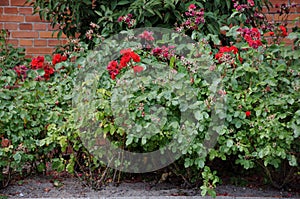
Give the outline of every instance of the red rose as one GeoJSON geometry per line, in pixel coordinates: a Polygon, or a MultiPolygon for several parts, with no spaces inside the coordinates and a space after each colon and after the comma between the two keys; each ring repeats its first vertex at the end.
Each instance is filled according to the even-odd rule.
{"type": "Polygon", "coordinates": [[[195,4],[190,4],[188,8],[189,10],[193,10],[196,9],[196,8],[195,4]]]}
{"type": "Polygon", "coordinates": [[[246,111],[245,113],[246,117],[250,117],[251,115],[251,111],[246,111]]]}
{"type": "Polygon", "coordinates": [[[282,31],[281,36],[285,37],[289,35],[288,34],[286,28],[282,25],[279,26],[279,27],[281,31],[282,31]]]}
{"type": "Polygon", "coordinates": [[[130,55],[134,62],[140,62],[140,58],[139,55],[134,52],[131,52],[130,55]]]}
{"type": "Polygon", "coordinates": [[[44,63],[44,58],[43,56],[39,56],[37,57],[32,59],[31,64],[32,69],[39,69],[43,67],[44,63]]]}
{"type": "Polygon", "coordinates": [[[67,60],[67,56],[62,56],[61,59],[62,61],[66,61],[67,60]]]}
{"type": "Polygon", "coordinates": [[[129,49],[124,49],[120,50],[120,54],[123,55],[127,54],[131,52],[132,52],[131,48],[127,48],[129,49]]]}
{"type": "Polygon", "coordinates": [[[130,54],[128,53],[127,53],[123,55],[120,61],[120,69],[123,69],[121,68],[126,67],[131,58],[130,54]]]}
{"type": "Polygon", "coordinates": [[[107,67],[107,70],[112,71],[112,70],[116,70],[118,65],[118,62],[114,60],[112,61],[110,61],[107,67]]]}

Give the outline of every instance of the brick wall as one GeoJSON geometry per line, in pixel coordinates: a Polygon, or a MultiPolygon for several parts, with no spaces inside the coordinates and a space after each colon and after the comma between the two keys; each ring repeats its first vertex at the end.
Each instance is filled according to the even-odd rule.
{"type": "Polygon", "coordinates": [[[10,33],[9,42],[16,47],[21,47],[26,49],[26,55],[35,56],[39,55],[52,54],[55,47],[57,45],[66,43],[66,40],[62,38],[63,39],[58,40],[55,33],[52,38],[53,29],[49,23],[41,20],[38,15],[32,15],[33,9],[30,5],[24,5],[27,0],[0,0],[0,29],[7,29],[10,33]]]}
{"type": "MultiPolygon", "coordinates": [[[[32,15],[33,8],[28,5],[24,5],[26,0],[0,0],[0,29],[8,29],[10,32],[10,43],[17,47],[22,47],[26,49],[26,55],[36,56],[37,55],[51,54],[56,45],[62,44],[66,42],[65,38],[58,41],[55,34],[52,38],[52,32],[53,30],[49,24],[45,21],[41,21],[38,15],[32,15]]],[[[297,7],[292,9],[289,19],[291,21],[297,17],[300,17],[300,0],[269,0],[274,4],[272,5],[285,3],[289,4],[294,3],[298,3],[297,7]]],[[[267,16],[270,20],[278,20],[278,14],[276,13],[277,9],[272,7],[267,16]]],[[[291,22],[288,26],[289,30],[292,25],[291,22]]],[[[298,24],[299,26],[299,19],[298,24]]]]}

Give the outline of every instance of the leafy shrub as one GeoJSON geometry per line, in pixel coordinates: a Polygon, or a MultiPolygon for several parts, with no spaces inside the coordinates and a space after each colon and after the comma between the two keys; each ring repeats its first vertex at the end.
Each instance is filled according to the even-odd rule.
{"type": "Polygon", "coordinates": [[[89,38],[86,34],[91,34],[91,32],[95,32],[105,37],[115,34],[128,28],[155,27],[173,28],[175,24],[182,24],[185,12],[190,4],[194,3],[196,6],[204,9],[205,25],[201,27],[202,31],[206,34],[220,35],[220,26],[227,25],[231,24],[236,25],[247,23],[256,26],[262,21],[263,15],[258,13],[262,10],[262,5],[270,6],[269,0],[259,1],[261,0],[241,1],[217,1],[189,0],[185,1],[175,0],[167,0],[161,1],[151,0],[147,1],[141,0],[122,0],[102,1],[88,0],[79,2],[74,0],[62,2],[58,0],[47,2],[49,1],[38,0],[34,1],[28,0],[33,6],[36,13],[39,13],[40,17],[51,22],[53,26],[59,26],[60,36],[63,32],[69,37],[74,37],[78,32],[81,39],[85,39],[89,42],[89,38]],[[100,27],[96,30],[90,26],[94,23],[100,27]],[[126,19],[126,21],[122,20],[122,17],[126,19]]]}
{"type": "Polygon", "coordinates": [[[9,33],[10,34],[7,30],[2,29],[0,32],[0,69],[11,69],[17,65],[20,65],[27,61],[29,61],[25,59],[25,50],[21,48],[13,48],[13,44],[8,44],[9,33]]]}
{"type": "Polygon", "coordinates": [[[26,172],[24,165],[28,165],[32,169],[36,168],[40,172],[46,170],[46,162],[50,161],[54,161],[61,158],[61,151],[65,151],[65,146],[61,146],[62,141],[66,137],[60,136],[45,145],[43,139],[50,136],[48,132],[49,125],[53,123],[60,124],[64,122],[70,106],[70,95],[72,88],[73,78],[71,74],[75,74],[71,63],[64,63],[63,65],[56,63],[67,59],[55,54],[52,60],[50,56],[42,57],[33,58],[31,63],[25,62],[22,54],[12,53],[22,51],[19,49],[10,48],[2,48],[5,57],[5,61],[1,62],[0,75],[0,87],[1,93],[0,102],[0,136],[2,140],[0,150],[0,166],[1,170],[0,177],[3,186],[6,186],[12,175],[16,172],[21,173],[26,172]]]}
{"type": "MultiPolygon", "coordinates": [[[[104,57],[97,52],[88,52],[92,55],[86,58],[84,74],[95,73],[91,68],[98,66],[99,84],[92,86],[96,93],[87,99],[87,93],[90,93],[91,79],[81,79],[80,85],[88,85],[80,88],[82,90],[77,99],[82,104],[78,106],[80,115],[74,118],[78,127],[87,130],[81,137],[84,144],[96,159],[114,152],[112,150],[93,149],[106,138],[115,145],[123,149],[134,152],[151,152],[170,143],[170,139],[174,138],[177,144],[173,145],[175,151],[179,150],[182,156],[176,163],[180,169],[184,168],[190,171],[180,174],[195,173],[199,175],[192,176],[188,175],[185,179],[196,180],[203,179],[202,193],[214,195],[213,189],[219,181],[217,174],[206,165],[218,158],[224,161],[229,157],[233,158],[236,164],[241,165],[244,169],[263,168],[266,176],[274,186],[280,188],[293,179],[294,174],[299,166],[299,95],[299,49],[276,43],[268,45],[264,39],[260,29],[254,28],[242,28],[235,26],[231,28],[224,27],[228,36],[237,40],[234,46],[222,46],[216,54],[211,54],[212,49],[208,48],[204,40],[198,44],[200,57],[192,59],[188,63],[200,61],[201,70],[195,70],[177,57],[181,52],[166,46],[154,46],[150,48],[136,48],[139,44],[129,39],[125,46],[118,46],[118,43],[104,40],[100,47],[110,51],[103,53],[108,57],[104,57]],[[192,128],[183,135],[171,126],[180,120],[176,114],[181,109],[173,105],[178,99],[168,96],[169,91],[176,96],[176,84],[166,85],[166,89],[158,87],[150,81],[138,82],[139,72],[148,71],[150,66],[159,68],[166,65],[185,80],[189,76],[188,81],[192,88],[197,90],[197,99],[195,103],[199,105],[195,110],[196,128],[197,134],[193,137],[192,128]],[[208,152],[207,158],[202,144],[207,130],[213,115],[212,108],[215,97],[225,100],[226,113],[222,108],[217,111],[217,117],[225,120],[224,124],[217,124],[214,128],[218,136],[217,145],[208,152]],[[127,132],[122,122],[127,118],[134,118],[134,128],[154,125],[150,118],[161,118],[162,125],[158,135],[136,134],[140,130],[132,129],[134,133],[127,132]],[[217,91],[214,97],[204,77],[209,76],[210,72],[221,73],[223,88],[217,91]],[[168,111],[162,115],[151,114],[151,107],[157,104],[166,107],[168,111]],[[290,168],[291,173],[285,176],[277,177],[285,163],[290,168]],[[93,124],[98,125],[99,121],[101,127],[99,131],[87,131],[88,127],[93,124]],[[129,102],[125,108],[130,110],[124,112],[124,107],[120,106],[122,99],[129,102]],[[131,46],[136,51],[128,50],[123,50],[131,46]],[[127,82],[126,89],[122,86],[122,82],[127,82]],[[187,142],[186,137],[193,138],[191,142],[187,142]],[[116,58],[120,50],[122,57],[116,58]],[[142,84],[141,88],[133,86],[142,84]],[[96,136],[95,140],[89,139],[96,136]],[[107,65],[107,71],[103,69],[107,65]],[[82,110],[86,111],[83,116],[82,110]],[[203,171],[200,176],[199,170],[203,171]]],[[[173,44],[176,39],[165,36],[163,41],[173,44]]],[[[119,168],[113,164],[120,165],[120,159],[116,158],[110,166],[119,168]]],[[[152,32],[144,33],[146,37],[152,41],[152,32]]],[[[278,37],[285,37],[284,31],[280,31],[278,37]]],[[[164,73],[160,73],[149,76],[158,77],[164,73]]],[[[162,75],[161,79],[169,79],[162,75]]],[[[290,37],[300,37],[295,34],[290,37]]],[[[180,106],[185,103],[180,101],[180,106]]]]}
{"type": "MultiPolygon", "coordinates": [[[[21,171],[24,164],[36,164],[36,168],[42,172],[46,167],[46,162],[51,162],[54,169],[61,171],[65,169],[82,177],[91,185],[96,188],[102,185],[111,173],[107,170],[110,166],[117,169],[121,162],[119,158],[114,158],[109,166],[101,167],[108,161],[100,158],[114,152],[111,149],[104,151],[94,146],[106,145],[106,139],[119,148],[134,152],[151,152],[169,144],[168,149],[177,152],[180,157],[172,166],[176,168],[174,172],[190,181],[202,181],[202,194],[216,195],[213,189],[220,180],[211,166],[218,158],[226,162],[229,157],[245,169],[255,169],[262,167],[273,186],[281,188],[294,178],[299,167],[299,128],[300,124],[299,93],[299,37],[299,29],[295,28],[289,35],[284,23],[272,26],[262,20],[254,20],[255,16],[264,19],[253,12],[261,6],[261,1],[233,2],[226,1],[202,4],[198,1],[177,1],[148,1],[146,5],[139,1],[80,2],[70,1],[66,5],[57,1],[36,1],[35,7],[40,7],[40,15],[53,18],[53,25],[61,22],[62,30],[69,36],[79,32],[96,46],[95,51],[88,51],[88,44],[77,41],[68,46],[68,52],[61,52],[69,56],[64,62],[62,56],[35,58],[30,64],[14,49],[3,47],[1,53],[6,59],[1,62],[0,86],[1,90],[0,125],[2,141],[0,151],[0,168],[9,174],[13,171],[21,171]],[[129,36],[128,42],[121,46],[114,42],[103,40],[104,36],[109,36],[118,31],[134,27],[167,25],[173,29],[175,21],[180,30],[196,40],[197,51],[191,51],[191,56],[186,59],[180,57],[184,47],[175,44],[183,38],[179,33],[171,35],[161,33],[161,38],[153,38],[152,32],[145,32],[135,38],[146,41],[144,47],[133,39],[132,31],[121,32],[122,38],[129,36]],[[192,96],[195,103],[184,108],[193,110],[192,118],[195,122],[187,123],[186,130],[179,130],[182,110],[187,103],[181,98],[176,98],[179,88],[192,96]],[[153,135],[131,133],[126,130],[128,124],[135,131],[150,125],[157,134],[153,135]],[[158,84],[150,81],[155,78],[159,80],[178,79],[179,84],[170,83],[158,84]],[[294,46],[285,46],[281,41],[287,38],[294,39],[294,46]],[[207,139],[216,145],[207,151],[203,145],[207,139]],[[230,39],[220,44],[219,38],[219,28],[225,37],[230,39]],[[217,15],[221,20],[215,27],[208,28],[217,15]],[[157,105],[166,109],[156,114],[151,108],[157,105]],[[223,122],[210,126],[215,116],[223,122]],[[211,128],[215,134],[207,137],[204,132],[211,128]],[[64,159],[63,152],[67,150],[71,153],[69,159],[64,159]],[[93,124],[97,125],[98,132],[87,129],[93,124]],[[248,21],[248,26],[241,27],[233,25],[248,21]],[[211,82],[219,78],[223,88],[211,82]],[[141,78],[144,72],[149,72],[150,79],[141,78]],[[222,46],[210,48],[209,41],[222,46]],[[171,76],[164,76],[165,69],[172,71],[171,76]],[[127,103],[126,110],[120,105],[122,101],[127,103]],[[94,16],[100,21],[90,23],[94,16]],[[174,48],[162,44],[166,42],[175,46],[174,48]],[[79,9],[87,5],[93,9],[79,9]],[[280,176],[280,172],[284,174],[290,168],[289,174],[280,176]],[[133,118],[128,123],[122,124],[129,118],[133,118]],[[162,17],[158,11],[167,13],[162,17]],[[272,41],[268,43],[266,33],[272,41]],[[87,10],[89,14],[82,18],[87,10]],[[155,71],[163,70],[158,75],[155,71]],[[76,103],[71,106],[71,99],[76,103]],[[230,23],[230,26],[219,26],[230,23]],[[69,60],[76,58],[75,63],[69,60]],[[54,12],[47,12],[55,8],[54,12]]],[[[7,176],[2,174],[2,182],[7,176]]]]}

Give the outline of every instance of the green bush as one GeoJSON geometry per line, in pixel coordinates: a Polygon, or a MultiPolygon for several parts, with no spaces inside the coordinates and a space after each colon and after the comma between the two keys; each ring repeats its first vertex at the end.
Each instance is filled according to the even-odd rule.
{"type": "MultiPolygon", "coordinates": [[[[0,72],[0,134],[1,140],[0,157],[1,181],[5,184],[13,171],[22,172],[25,164],[32,164],[39,171],[45,171],[47,161],[58,171],[66,170],[86,180],[88,184],[95,188],[102,186],[108,178],[116,179],[116,173],[109,172],[109,166],[116,168],[123,162],[115,157],[108,167],[101,157],[109,155],[113,150],[106,151],[94,146],[105,145],[107,140],[121,149],[133,152],[151,152],[167,145],[163,150],[170,150],[177,153],[177,161],[172,165],[174,173],[191,182],[201,182],[202,195],[215,195],[214,188],[221,180],[212,165],[218,160],[227,161],[229,158],[246,170],[262,168],[266,176],[275,187],[281,188],[293,180],[299,170],[300,102],[299,61],[299,29],[295,28],[289,37],[284,24],[265,28],[265,22],[252,20],[248,21],[252,26],[233,26],[254,16],[253,11],[261,6],[260,1],[254,1],[255,5],[249,9],[240,10],[241,3],[233,5],[231,1],[223,1],[219,4],[209,3],[201,5],[199,1],[153,1],[147,1],[146,5],[139,1],[96,1],[94,6],[90,1],[60,3],[55,1],[36,1],[35,7],[40,7],[40,14],[46,18],[51,16],[53,25],[61,23],[64,32],[69,36],[78,32],[89,42],[75,42],[68,46],[68,58],[58,55],[35,58],[29,63],[20,51],[6,45],[6,40],[1,37],[1,49],[0,72]],[[133,37],[131,30],[121,32],[122,39],[128,38],[124,45],[119,45],[120,38],[102,39],[122,30],[146,25],[151,27],[165,24],[169,27],[180,29],[176,34],[168,34],[162,31],[159,37],[151,38],[152,32],[141,32],[142,36],[133,37]],[[191,110],[192,122],[184,123],[185,129],[181,125],[182,110],[191,110]],[[220,46],[219,28],[230,40],[220,46]],[[216,16],[222,19],[215,30],[204,23],[212,24],[216,16]],[[139,133],[141,129],[148,126],[153,128],[154,135],[139,133]],[[294,46],[287,46],[280,42],[285,38],[294,39],[294,46]],[[192,37],[194,44],[190,46],[181,33],[186,33],[192,37]],[[87,50],[92,38],[95,51],[87,50]],[[220,8],[225,13],[212,13],[212,9],[220,8]],[[272,42],[268,43],[263,34],[271,35],[272,42]],[[211,41],[220,47],[212,47],[208,45],[211,41]],[[211,129],[213,134],[208,136],[204,133],[211,129]],[[64,153],[67,149],[70,157],[65,158],[64,153]],[[87,5],[94,9],[79,9],[87,5]],[[99,20],[91,25],[93,17],[99,20]],[[231,26],[220,26],[231,22],[231,26]],[[181,58],[187,51],[189,56],[181,58]],[[92,125],[97,131],[89,130],[92,125]],[[186,45],[176,45],[182,41],[186,45]],[[87,33],[90,28],[96,31],[87,33]],[[166,76],[165,71],[173,72],[166,76]],[[190,102],[186,96],[192,96],[190,102]],[[145,72],[149,77],[142,77],[145,72]],[[177,84],[171,81],[177,79],[177,84]],[[159,17],[164,12],[165,16],[159,17]]],[[[127,162],[127,167],[136,167],[127,162]]]]}
{"type": "Polygon", "coordinates": [[[218,35],[221,37],[220,28],[223,25],[229,25],[249,24],[257,26],[261,22],[263,17],[253,15],[260,12],[265,4],[268,8],[270,4],[268,0],[261,1],[259,0],[253,0],[253,5],[245,0],[236,2],[230,1],[222,1],[218,0],[214,1],[192,0],[183,1],[177,0],[165,0],[161,1],[153,0],[117,0],[101,1],[87,0],[79,2],[75,0],[67,1],[61,1],[57,0],[51,1],[35,0],[37,1],[27,0],[33,5],[35,12],[39,14],[41,18],[50,21],[53,26],[59,26],[59,36],[63,33],[70,37],[74,37],[78,32],[80,38],[90,43],[88,35],[93,32],[105,37],[110,36],[128,28],[153,27],[173,28],[175,24],[181,24],[184,18],[184,14],[187,10],[188,6],[192,3],[199,7],[204,9],[205,25],[200,28],[205,35],[209,34],[218,35]],[[126,21],[119,20],[121,16],[126,17],[126,21]],[[99,26],[95,31],[93,23],[99,26]],[[242,9],[238,8],[242,5],[242,9]]]}
{"type": "MultiPolygon", "coordinates": [[[[203,194],[215,194],[211,190],[219,180],[215,173],[206,166],[209,161],[213,161],[218,158],[224,161],[229,157],[246,170],[251,169],[263,168],[266,176],[275,187],[282,188],[293,177],[289,174],[280,178],[275,177],[286,162],[293,174],[299,167],[299,131],[300,115],[299,74],[299,61],[300,51],[292,47],[276,43],[267,45],[259,29],[232,27],[231,29],[224,27],[227,31],[227,35],[238,40],[235,46],[223,46],[213,55],[205,43],[201,43],[197,48],[200,58],[190,58],[191,63],[195,62],[197,66],[204,66],[203,70],[194,70],[191,65],[186,65],[174,55],[169,58],[154,56],[146,50],[136,49],[141,61],[128,66],[120,71],[116,70],[117,63],[113,66],[107,59],[97,52],[88,57],[87,68],[100,65],[99,74],[99,83],[95,97],[86,100],[86,93],[89,93],[91,84],[90,79],[83,87],[83,93],[78,97],[82,100],[82,108],[88,108],[82,120],[78,119],[78,124],[85,129],[95,121],[101,122],[101,130],[97,131],[85,132],[82,138],[83,142],[88,142],[87,148],[91,149],[96,145],[97,139],[89,143],[89,139],[94,136],[104,138],[108,137],[115,145],[127,150],[135,152],[150,152],[170,143],[170,139],[176,139],[175,148],[183,155],[177,162],[180,168],[185,168],[196,174],[199,170],[203,171],[202,176],[186,176],[189,180],[202,178],[204,183],[202,187],[203,194]],[[185,90],[196,89],[198,107],[193,109],[197,121],[195,127],[187,127],[188,131],[177,131],[173,125],[180,120],[176,114],[180,109],[173,104],[184,105],[184,101],[177,100],[176,93],[177,84],[166,85],[162,88],[145,79],[141,82],[134,82],[135,78],[139,79],[138,74],[134,75],[134,64],[142,66],[146,71],[156,66],[163,67],[164,63],[184,79],[192,77],[191,88],[185,90]],[[215,117],[225,120],[223,124],[215,123],[213,129],[217,132],[218,138],[216,146],[208,152],[208,157],[202,155],[206,152],[203,148],[205,133],[209,128],[209,124],[213,119],[213,109],[216,109],[215,117]],[[137,136],[136,132],[141,132],[135,128],[153,125],[152,117],[161,119],[161,127],[155,136],[144,134],[137,136]],[[221,75],[223,88],[216,91],[215,97],[210,89],[210,83],[205,80],[209,74],[209,70],[221,75]],[[166,108],[166,115],[151,115],[151,109],[156,103],[166,108]],[[133,134],[127,132],[122,123],[126,117],[134,119],[133,134]],[[214,98],[220,98],[225,100],[224,108],[217,108],[214,98]],[[108,65],[109,72],[100,69],[108,65]],[[196,136],[193,136],[193,129],[197,129],[196,136]],[[185,138],[192,138],[192,143],[188,142],[185,138]],[[122,86],[123,82],[127,82],[126,87],[122,86]],[[124,112],[128,105],[129,111],[124,112]],[[117,104],[124,104],[119,108],[117,104]]],[[[123,48],[116,42],[109,40],[108,43],[101,43],[104,51],[99,50],[109,58],[123,48]],[[104,50],[110,50],[111,55],[104,50]]],[[[125,48],[138,46],[137,42],[128,39],[125,48]]],[[[172,44],[177,39],[165,36],[163,41],[172,44]]],[[[91,152],[104,155],[109,153],[101,148],[91,152]]],[[[282,32],[278,32],[274,37],[282,37],[282,32]]],[[[176,52],[176,46],[174,50],[176,55],[180,55],[180,51],[176,52]]],[[[114,159],[116,164],[120,164],[119,159],[114,159]]],[[[156,77],[164,74],[160,73],[152,76],[156,77]]],[[[161,79],[169,79],[162,75],[161,79]]],[[[296,32],[293,37],[299,37],[296,32]]],[[[122,63],[122,57],[117,61],[122,63]]],[[[131,122],[125,124],[131,126],[131,122]]],[[[180,85],[184,85],[183,81],[180,85]]]]}
{"type": "Polygon", "coordinates": [[[1,92],[0,101],[0,135],[2,142],[0,149],[0,165],[1,171],[0,176],[1,186],[5,186],[9,182],[12,175],[16,172],[23,173],[26,165],[32,169],[36,168],[40,172],[45,171],[47,162],[62,158],[61,152],[66,150],[66,146],[62,144],[67,138],[63,135],[52,140],[45,145],[43,139],[50,136],[49,131],[50,124],[63,124],[65,120],[71,105],[71,93],[73,85],[73,75],[75,74],[72,63],[66,62],[58,64],[57,62],[61,62],[63,58],[59,55],[55,55],[53,59],[48,55],[44,61],[44,57],[33,58],[31,63],[24,60],[24,54],[18,54],[22,49],[15,49],[10,46],[9,48],[3,48],[7,42],[2,43],[1,52],[6,58],[0,62],[0,88],[1,92]]]}

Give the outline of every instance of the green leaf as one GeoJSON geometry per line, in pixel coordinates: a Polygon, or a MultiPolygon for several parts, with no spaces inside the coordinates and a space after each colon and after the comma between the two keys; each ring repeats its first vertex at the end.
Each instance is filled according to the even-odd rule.
{"type": "Polygon", "coordinates": [[[232,141],[234,140],[228,139],[226,143],[226,146],[230,148],[231,147],[232,147],[234,142],[232,141]]]}
{"type": "Polygon", "coordinates": [[[122,0],[118,2],[117,5],[125,5],[130,3],[130,1],[126,0],[122,0]]]}
{"type": "Polygon", "coordinates": [[[17,153],[13,155],[14,160],[18,163],[20,163],[22,158],[21,154],[18,152],[17,153]]]}
{"type": "Polygon", "coordinates": [[[195,118],[199,121],[203,120],[203,115],[200,111],[196,111],[194,114],[195,118]]]}
{"type": "Polygon", "coordinates": [[[125,142],[126,146],[130,145],[133,141],[133,137],[134,139],[133,135],[128,135],[127,137],[126,144],[125,142]]]}
{"type": "Polygon", "coordinates": [[[36,71],[39,77],[40,76],[44,76],[45,72],[44,69],[40,69],[36,70],[36,71]]]}

